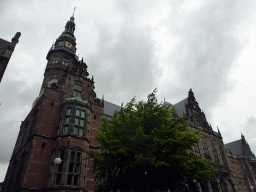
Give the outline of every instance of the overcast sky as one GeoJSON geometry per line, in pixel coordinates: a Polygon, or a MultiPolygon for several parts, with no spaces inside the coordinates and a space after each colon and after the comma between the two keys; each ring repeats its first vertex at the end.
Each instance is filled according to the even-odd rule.
{"type": "Polygon", "coordinates": [[[100,98],[104,95],[105,100],[119,105],[123,102],[127,104],[135,95],[137,100],[146,100],[148,94],[152,92],[154,88],[158,88],[158,102],[165,100],[174,104],[187,97],[189,89],[192,88],[199,105],[206,115],[208,121],[216,132],[218,126],[225,144],[240,139],[242,132],[250,145],[253,152],[256,152],[256,88],[256,66],[256,23],[255,2],[251,0],[210,0],[206,1],[194,0],[163,0],[159,1],[147,0],[112,1],[66,0],[45,1],[33,0],[14,1],[0,0],[0,38],[10,41],[16,32],[21,32],[21,36],[6,70],[0,86],[0,182],[4,180],[9,161],[14,147],[21,123],[30,111],[34,100],[39,94],[44,75],[44,71],[47,63],[46,56],[52,44],[63,31],[66,24],[73,12],[73,7],[77,7],[75,14],[77,50],[80,59],[83,57],[88,66],[89,77],[94,76],[96,95],[100,98]]]}

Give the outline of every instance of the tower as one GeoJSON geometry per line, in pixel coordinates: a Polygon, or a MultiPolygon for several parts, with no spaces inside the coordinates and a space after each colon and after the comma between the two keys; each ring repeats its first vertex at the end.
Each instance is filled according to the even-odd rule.
{"type": "Polygon", "coordinates": [[[19,33],[18,31],[12,39],[12,42],[9,42],[4,40],[0,38],[0,84],[1,82],[1,81],[7,66],[13,52],[15,47],[18,42],[19,38],[21,35],[20,31],[19,33]]]}
{"type": "Polygon", "coordinates": [[[41,88],[39,95],[35,100],[31,110],[25,119],[21,124],[19,133],[6,175],[4,183],[3,191],[7,192],[22,191],[51,191],[54,179],[55,169],[54,159],[58,157],[62,159],[61,163],[58,167],[56,175],[55,187],[55,191],[83,191],[92,190],[95,184],[93,175],[89,171],[91,162],[84,159],[88,150],[95,151],[99,150],[99,144],[94,138],[97,134],[101,121],[104,108],[104,101],[97,98],[94,89],[94,80],[88,78],[87,66],[83,59],[80,60],[76,54],[76,39],[74,35],[75,27],[74,14],[67,23],[63,32],[57,39],[50,49],[46,57],[47,63],[41,88]]]}

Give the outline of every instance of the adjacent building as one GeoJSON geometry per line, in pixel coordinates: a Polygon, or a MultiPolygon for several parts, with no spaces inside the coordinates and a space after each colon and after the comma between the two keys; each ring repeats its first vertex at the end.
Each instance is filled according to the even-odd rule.
{"type": "Polygon", "coordinates": [[[21,35],[20,31],[19,33],[18,31],[14,37],[13,37],[11,42],[5,40],[0,38],[0,84],[1,82],[1,81],[7,66],[13,52],[15,47],[18,42],[19,38],[21,35]]]}
{"type": "MultiPolygon", "coordinates": [[[[201,130],[198,136],[200,137],[200,144],[195,144],[193,147],[195,154],[204,159],[208,159],[210,163],[220,174],[216,177],[214,182],[208,182],[206,186],[201,185],[197,183],[199,190],[205,192],[221,192],[234,192],[232,191],[240,192],[255,191],[256,184],[255,177],[256,163],[256,159],[250,148],[243,135],[241,140],[235,141],[224,145],[220,131],[217,132],[213,131],[211,125],[208,123],[204,113],[200,108],[198,103],[195,98],[194,94],[191,89],[189,90],[188,97],[181,101],[171,106],[175,108],[176,117],[181,117],[186,116],[188,121],[189,125],[188,131],[194,131],[201,130]]],[[[171,104],[166,102],[163,104],[171,104]]]]}
{"type": "MultiPolygon", "coordinates": [[[[74,35],[75,27],[74,17],[72,16],[66,24],[65,29],[50,49],[46,57],[47,62],[43,81],[39,95],[35,100],[31,110],[27,116],[21,124],[19,133],[3,185],[2,191],[7,192],[51,191],[54,184],[55,191],[62,192],[92,192],[95,185],[94,174],[89,171],[93,163],[89,160],[82,160],[87,156],[86,151],[99,151],[100,146],[95,137],[98,131],[103,118],[106,117],[111,121],[115,116],[120,107],[97,97],[95,91],[95,83],[93,77],[89,79],[89,74],[87,70],[87,64],[76,55],[76,39],[74,35]],[[61,162],[56,171],[54,161],[56,157],[61,157],[61,162]]],[[[200,158],[209,159],[214,168],[220,172],[219,176],[215,178],[215,182],[208,182],[206,186],[201,185],[197,183],[198,188],[203,192],[218,191],[251,191],[250,187],[255,185],[255,166],[256,159],[244,137],[240,140],[224,145],[221,134],[222,133],[213,131],[204,114],[194,96],[194,93],[190,90],[187,98],[172,106],[175,107],[175,116],[180,117],[187,116],[189,126],[188,131],[202,130],[199,135],[201,141],[200,145],[194,144],[194,151],[200,158]]],[[[18,34],[13,39],[17,44],[20,34],[18,34]]]]}

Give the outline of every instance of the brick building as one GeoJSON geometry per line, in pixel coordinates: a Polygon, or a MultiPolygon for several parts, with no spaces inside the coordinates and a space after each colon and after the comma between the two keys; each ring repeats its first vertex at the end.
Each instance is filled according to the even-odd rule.
{"type": "MultiPolygon", "coordinates": [[[[83,59],[79,60],[76,54],[76,39],[74,35],[75,25],[73,15],[66,24],[64,32],[59,36],[54,44],[50,49],[46,57],[47,61],[43,82],[39,95],[34,101],[32,109],[20,126],[20,130],[10,162],[3,186],[2,191],[6,192],[23,191],[21,192],[36,191],[51,191],[55,173],[55,168],[54,159],[59,156],[62,160],[56,174],[55,191],[62,192],[71,192],[92,191],[95,184],[94,176],[89,170],[93,162],[83,160],[86,155],[86,151],[98,151],[100,147],[98,142],[95,139],[103,117],[107,117],[110,120],[115,117],[116,112],[120,107],[97,97],[94,88],[94,78],[88,78],[87,66],[83,59]]],[[[220,172],[219,176],[215,178],[215,182],[208,182],[206,186],[201,186],[198,182],[197,184],[201,191],[250,191],[250,185],[255,186],[254,176],[255,164],[256,160],[243,136],[240,145],[244,147],[237,153],[235,145],[231,143],[224,146],[220,132],[215,132],[208,123],[195,98],[191,89],[187,98],[174,105],[177,117],[188,116],[189,126],[188,131],[202,130],[199,135],[202,143],[198,145],[194,145],[194,152],[202,158],[209,159],[214,168],[220,172]]]]}
{"type": "MultiPolygon", "coordinates": [[[[206,187],[197,183],[200,190],[204,192],[209,191],[217,192],[222,191],[222,192],[226,191],[231,192],[229,191],[244,192],[255,191],[256,183],[255,179],[256,163],[256,159],[250,148],[243,135],[241,140],[238,140],[224,145],[222,137],[220,131],[217,132],[213,131],[211,125],[207,121],[204,112],[200,108],[197,102],[191,89],[190,90],[187,98],[181,101],[174,105],[176,114],[176,116],[181,117],[186,116],[188,120],[189,126],[188,131],[192,131],[201,130],[199,134],[200,139],[201,143],[193,145],[194,152],[200,157],[204,159],[209,159],[215,170],[216,170],[220,173],[218,177],[215,178],[215,182],[208,182],[206,187]],[[253,186],[255,190],[251,190],[251,186],[253,186]]],[[[163,104],[171,104],[166,102],[163,104]]]]}
{"type": "Polygon", "coordinates": [[[9,42],[5,40],[0,38],[0,84],[2,79],[2,78],[4,74],[6,68],[13,52],[15,47],[18,42],[19,38],[21,35],[20,31],[19,33],[18,31],[14,37],[13,37],[11,42],[9,42]]]}

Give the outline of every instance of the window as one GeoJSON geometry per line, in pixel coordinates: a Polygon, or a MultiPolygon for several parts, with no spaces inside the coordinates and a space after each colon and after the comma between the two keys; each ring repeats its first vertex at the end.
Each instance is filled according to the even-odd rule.
{"type": "Polygon", "coordinates": [[[68,134],[68,130],[70,121],[71,109],[72,108],[67,108],[65,113],[65,117],[63,129],[63,135],[64,135],[68,134]]]}
{"type": "Polygon", "coordinates": [[[205,136],[201,136],[201,138],[203,146],[205,156],[205,160],[206,159],[212,160],[211,159],[208,148],[206,141],[204,137],[205,136]]]}
{"type": "Polygon", "coordinates": [[[27,154],[28,153],[24,152],[23,153],[21,156],[21,160],[20,165],[19,165],[17,174],[16,179],[14,186],[17,188],[20,187],[21,183],[23,179],[23,171],[25,164],[25,162],[27,154]]]}
{"type": "Polygon", "coordinates": [[[199,157],[201,157],[199,148],[198,144],[194,143],[193,148],[195,154],[199,157]]]}
{"type": "Polygon", "coordinates": [[[211,145],[214,157],[215,161],[215,163],[220,163],[219,160],[218,155],[216,149],[215,144],[213,140],[210,140],[211,145]]]}
{"type": "Polygon", "coordinates": [[[218,142],[218,146],[220,150],[220,152],[222,159],[224,165],[227,166],[227,162],[225,156],[223,148],[221,144],[221,143],[218,142]]]}
{"type": "Polygon", "coordinates": [[[77,97],[81,97],[82,90],[82,86],[76,84],[75,83],[74,88],[73,96],[77,97]]]}
{"type": "Polygon", "coordinates": [[[236,186],[239,191],[241,190],[239,182],[236,182],[236,186]]]}
{"type": "Polygon", "coordinates": [[[61,160],[61,162],[58,166],[57,172],[56,176],[55,185],[60,185],[61,180],[61,176],[63,168],[64,160],[65,151],[60,151],[59,154],[59,156],[61,160]]]}
{"type": "Polygon", "coordinates": [[[81,153],[79,152],[71,151],[70,161],[69,165],[68,174],[67,185],[78,186],[79,177],[81,165],[81,153]]]}
{"type": "Polygon", "coordinates": [[[64,57],[62,63],[64,66],[68,66],[69,62],[69,60],[65,58],[64,57]]]}
{"type": "Polygon", "coordinates": [[[34,112],[31,125],[30,129],[29,136],[30,137],[33,135],[34,131],[37,121],[36,122],[38,111],[38,109],[34,112]]]}
{"type": "Polygon", "coordinates": [[[84,125],[85,113],[84,111],[77,109],[76,108],[75,121],[73,133],[73,135],[82,136],[83,136],[84,125]]]}
{"type": "Polygon", "coordinates": [[[57,63],[60,61],[59,57],[58,56],[54,56],[52,62],[52,64],[57,63]]]}

